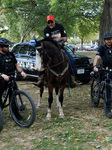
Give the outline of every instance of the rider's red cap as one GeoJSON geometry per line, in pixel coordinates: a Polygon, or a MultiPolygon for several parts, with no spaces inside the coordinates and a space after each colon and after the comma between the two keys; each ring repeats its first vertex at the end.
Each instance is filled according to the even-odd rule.
{"type": "Polygon", "coordinates": [[[54,21],[55,20],[54,16],[50,15],[48,16],[47,17],[47,22],[50,20],[54,21]]]}

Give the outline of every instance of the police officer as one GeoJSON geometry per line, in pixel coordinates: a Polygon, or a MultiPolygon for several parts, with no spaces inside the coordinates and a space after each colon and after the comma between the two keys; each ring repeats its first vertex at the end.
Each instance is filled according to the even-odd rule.
{"type": "MultiPolygon", "coordinates": [[[[10,77],[10,75],[14,75],[15,74],[15,70],[16,70],[21,73],[22,77],[24,78],[26,77],[26,73],[17,65],[17,62],[15,57],[13,53],[11,52],[9,52],[9,46],[11,43],[10,41],[4,38],[0,38],[0,79],[1,77],[0,82],[0,105],[2,109],[2,96],[3,92],[6,88],[10,77]]],[[[18,113],[16,112],[15,112],[16,114],[18,113]]]]}
{"type": "Polygon", "coordinates": [[[97,52],[95,57],[93,65],[94,65],[94,66],[93,70],[96,72],[98,72],[98,69],[96,65],[97,65],[99,60],[102,59],[103,65],[103,67],[107,68],[105,67],[107,67],[111,69],[112,69],[112,34],[111,33],[107,33],[105,34],[104,35],[104,40],[105,44],[100,47],[97,52]]]}
{"type": "MultiPolygon", "coordinates": [[[[67,42],[67,35],[65,30],[62,24],[56,23],[54,16],[50,15],[49,16],[48,15],[46,19],[47,23],[47,27],[45,27],[44,32],[45,39],[46,38],[51,38],[56,41],[61,43],[60,40],[60,38],[63,42],[67,42]]],[[[75,79],[75,73],[74,75],[75,69],[75,64],[74,60],[75,61],[73,57],[63,48],[67,56],[68,56],[71,63],[70,62],[71,67],[70,68],[71,74],[70,78],[71,76],[70,85],[71,87],[75,87],[76,85],[80,85],[81,83],[76,82],[75,79]]],[[[43,85],[44,77],[44,72],[40,72],[40,74],[38,78],[39,81],[36,83],[35,84],[35,85],[40,86],[42,83],[43,85]]]]}

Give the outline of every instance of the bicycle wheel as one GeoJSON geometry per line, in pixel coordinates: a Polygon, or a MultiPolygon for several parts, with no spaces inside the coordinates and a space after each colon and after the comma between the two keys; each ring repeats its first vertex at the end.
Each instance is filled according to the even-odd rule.
{"type": "Polygon", "coordinates": [[[91,100],[93,107],[97,107],[99,105],[100,97],[100,89],[99,80],[94,78],[93,79],[91,85],[91,100]]]}
{"type": "Polygon", "coordinates": [[[104,110],[107,117],[111,119],[112,117],[112,85],[110,84],[106,85],[106,86],[104,90],[104,110]]]}
{"type": "Polygon", "coordinates": [[[0,108],[0,133],[2,131],[3,127],[3,117],[1,107],[0,108]]]}
{"type": "Polygon", "coordinates": [[[16,123],[18,125],[22,127],[29,127],[34,123],[36,115],[36,110],[35,105],[32,99],[29,94],[24,91],[18,90],[17,90],[14,96],[13,94],[11,97],[10,106],[10,111],[13,119],[16,123]]]}

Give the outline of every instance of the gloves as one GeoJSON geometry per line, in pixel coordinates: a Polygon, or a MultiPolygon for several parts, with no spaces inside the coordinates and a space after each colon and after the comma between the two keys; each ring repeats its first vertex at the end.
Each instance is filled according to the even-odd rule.
{"type": "Polygon", "coordinates": [[[57,39],[52,39],[57,42],[60,47],[63,47],[64,45],[64,41],[60,38],[55,38],[57,39]]]}

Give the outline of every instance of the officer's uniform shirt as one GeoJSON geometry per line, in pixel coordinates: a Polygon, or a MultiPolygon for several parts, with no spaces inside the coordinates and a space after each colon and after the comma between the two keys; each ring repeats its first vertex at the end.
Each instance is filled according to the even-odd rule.
{"type": "MultiPolygon", "coordinates": [[[[5,55],[4,55],[0,53],[0,73],[2,73],[8,75],[14,75],[15,74],[16,64],[17,62],[15,57],[13,53],[11,52],[9,52],[5,55]]],[[[4,90],[5,88],[6,90],[6,88],[8,84],[9,83],[1,78],[0,81],[0,104],[2,100],[1,98],[4,90]]]]}
{"type": "Polygon", "coordinates": [[[108,67],[112,69],[112,47],[110,48],[109,49],[106,45],[102,45],[98,50],[96,54],[97,55],[98,55],[102,58],[103,64],[104,67],[108,67]]]}
{"type": "Polygon", "coordinates": [[[16,66],[14,65],[18,62],[17,61],[13,53],[11,52],[9,52],[5,55],[4,56],[1,52],[0,55],[0,73],[3,73],[7,75],[11,75],[15,73],[16,66]]]}
{"type": "Polygon", "coordinates": [[[47,26],[44,30],[44,35],[46,38],[50,37],[54,39],[56,39],[62,37],[67,37],[66,31],[65,31],[63,26],[61,24],[55,23],[55,27],[53,28],[49,28],[49,26],[47,26]]]}

